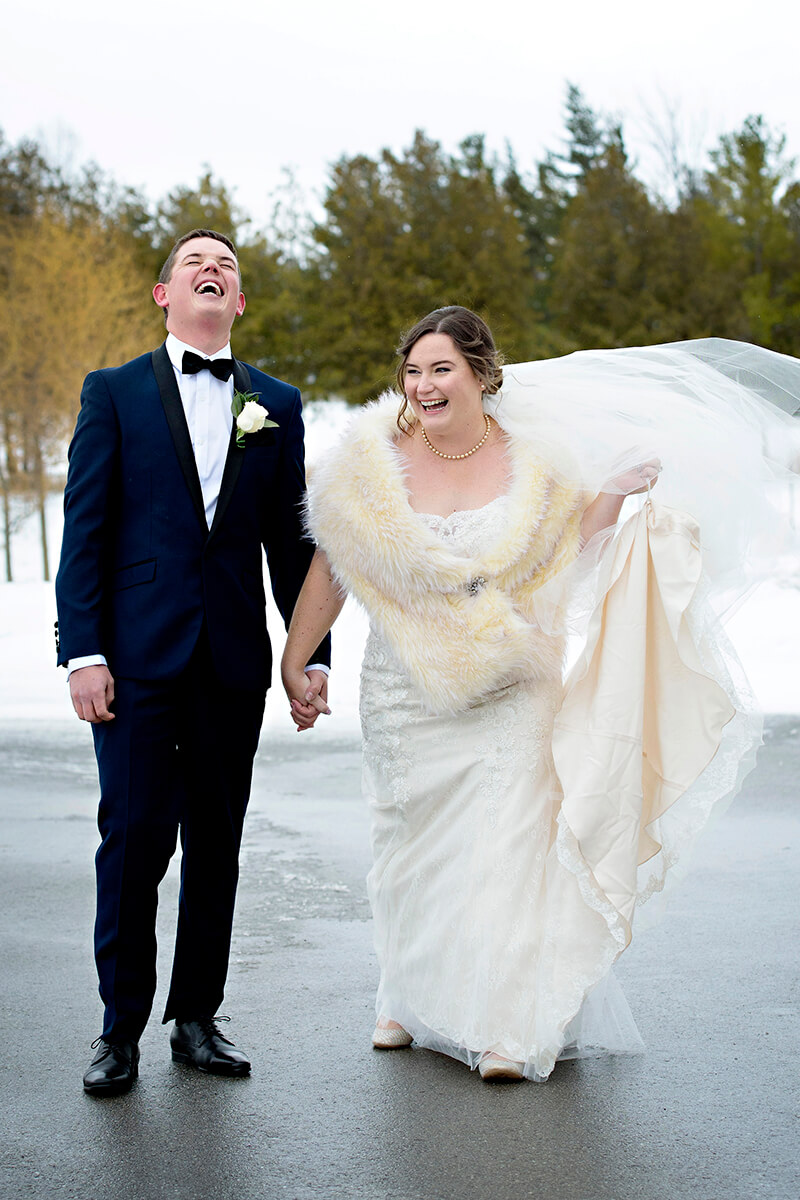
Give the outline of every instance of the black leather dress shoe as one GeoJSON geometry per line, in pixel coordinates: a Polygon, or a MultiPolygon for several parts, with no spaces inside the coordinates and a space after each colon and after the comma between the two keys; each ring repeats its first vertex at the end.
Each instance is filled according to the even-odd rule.
{"type": "Polygon", "coordinates": [[[220,1033],[215,1022],[229,1018],[204,1018],[176,1023],[170,1035],[170,1041],[173,1061],[191,1065],[203,1072],[231,1076],[242,1076],[250,1073],[251,1065],[245,1054],[235,1048],[234,1044],[220,1033]]]}
{"type": "Polygon", "coordinates": [[[98,1050],[83,1078],[83,1085],[86,1093],[99,1096],[109,1096],[121,1094],[129,1090],[137,1077],[140,1054],[137,1042],[130,1040],[109,1041],[99,1038],[91,1045],[98,1050]]]}

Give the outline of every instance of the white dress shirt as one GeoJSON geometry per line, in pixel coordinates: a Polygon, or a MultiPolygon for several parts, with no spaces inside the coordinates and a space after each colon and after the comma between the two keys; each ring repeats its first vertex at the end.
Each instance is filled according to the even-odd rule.
{"type": "Polygon", "coordinates": [[[189,350],[205,359],[232,358],[230,342],[210,356],[181,341],[169,332],[165,347],[174,369],[193,449],[202,491],[207,523],[210,529],[216,507],[229,445],[233,419],[231,408],[234,388],[233,379],[219,380],[206,370],[184,375],[181,369],[184,351],[189,350]]]}

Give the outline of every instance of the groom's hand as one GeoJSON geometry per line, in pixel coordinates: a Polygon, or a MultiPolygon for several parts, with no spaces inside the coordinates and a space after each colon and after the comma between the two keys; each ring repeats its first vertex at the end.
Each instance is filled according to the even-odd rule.
{"type": "Polygon", "coordinates": [[[105,665],[93,665],[77,669],[70,674],[69,683],[71,699],[75,711],[79,718],[94,724],[114,720],[114,714],[109,710],[114,698],[114,679],[105,665]]]}

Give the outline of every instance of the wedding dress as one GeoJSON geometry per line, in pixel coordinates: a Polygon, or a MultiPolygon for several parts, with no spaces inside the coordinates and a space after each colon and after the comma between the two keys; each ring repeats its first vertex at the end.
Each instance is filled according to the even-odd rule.
{"type": "MultiPolygon", "coordinates": [[[[716,807],[733,797],[754,761],[761,723],[704,595],[693,520],[649,501],[622,527],[599,590],[606,596],[568,681],[514,682],[456,714],[435,715],[377,630],[371,627],[362,668],[363,784],[370,810],[374,864],[367,879],[380,971],[376,1013],[399,1022],[419,1044],[475,1066],[489,1051],[521,1063],[527,1078],[544,1081],[560,1058],[606,1053],[639,1053],[643,1046],[627,1003],[610,967],[630,941],[634,907],[662,889],[668,872],[686,853],[716,807]]],[[[443,516],[416,514],[451,550],[472,561],[505,533],[508,499],[501,496],[482,508],[443,516]]]]}
{"type": "MultiPolygon", "coordinates": [[[[551,752],[554,719],[561,702],[560,682],[512,684],[456,716],[431,716],[407,675],[375,630],[371,629],[362,669],[361,711],[364,740],[364,791],[371,811],[374,864],[367,880],[381,974],[376,1011],[401,1023],[420,1044],[476,1066],[482,1052],[494,1051],[524,1064],[529,1078],[546,1079],[557,1056],[600,1051],[637,1052],[642,1044],[620,988],[597,960],[598,934],[604,931],[603,919],[583,902],[577,878],[559,865],[554,849],[560,794],[551,752]],[[566,1035],[561,1022],[570,1006],[577,1012],[599,973],[605,982],[566,1035]],[[568,980],[546,967],[558,946],[558,956],[571,959],[568,980]]],[[[505,496],[480,509],[441,516],[419,516],[454,550],[473,557],[502,532],[506,518],[505,496]]]]}
{"type": "Polygon", "coordinates": [[[368,878],[380,972],[377,1014],[400,1023],[418,1043],[476,1066],[491,1051],[521,1064],[528,1079],[545,1080],[560,1057],[642,1049],[629,1008],[610,969],[630,941],[635,907],[661,891],[714,811],[734,796],[754,760],[761,724],[718,620],[734,593],[770,566],[782,527],[764,508],[764,488],[778,475],[767,435],[778,434],[778,458],[797,442],[791,421],[760,402],[764,371],[792,385],[787,411],[796,411],[800,366],[764,351],[728,343],[720,367],[716,342],[708,351],[716,365],[694,364],[697,346],[590,353],[509,368],[502,395],[486,403],[509,437],[513,466],[510,492],[481,508],[441,517],[411,511],[393,438],[393,398],[361,412],[350,434],[315,472],[309,496],[308,523],[341,585],[367,607],[371,625],[362,671],[361,713],[364,742],[364,792],[370,807],[374,864],[368,878]],[[610,477],[635,429],[644,432],[638,444],[669,455],[659,490],[668,504],[647,499],[619,530],[599,535],[575,558],[575,495],[591,496],[610,477]],[[565,684],[547,661],[542,638],[557,646],[576,628],[584,646],[565,684]],[[581,462],[563,456],[556,437],[566,421],[574,432],[581,462]],[[680,424],[682,439],[671,446],[663,425],[680,424]],[[725,468],[747,489],[732,492],[725,468]],[[593,403],[603,411],[587,435],[593,403]],[[688,515],[692,498],[705,524],[688,515]],[[521,649],[517,673],[509,646],[521,649]],[[647,446],[651,423],[659,439],[647,446]]]}

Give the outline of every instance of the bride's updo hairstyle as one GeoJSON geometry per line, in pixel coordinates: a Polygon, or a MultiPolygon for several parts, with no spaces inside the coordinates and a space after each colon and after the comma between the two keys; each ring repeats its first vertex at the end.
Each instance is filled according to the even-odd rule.
{"type": "Polygon", "coordinates": [[[410,354],[415,344],[427,333],[446,333],[467,361],[475,375],[484,384],[487,395],[495,394],[502,386],[503,376],[500,356],[496,348],[490,329],[480,316],[465,307],[453,305],[435,310],[416,323],[404,336],[396,351],[400,359],[396,374],[397,389],[404,399],[397,416],[397,427],[405,434],[412,433],[413,423],[406,414],[409,406],[405,393],[405,373],[410,354]]]}

